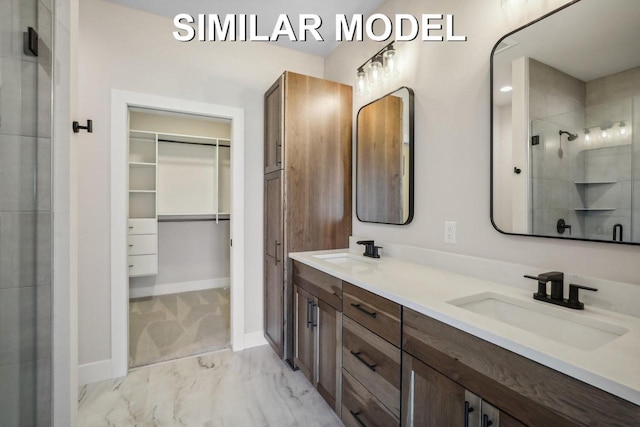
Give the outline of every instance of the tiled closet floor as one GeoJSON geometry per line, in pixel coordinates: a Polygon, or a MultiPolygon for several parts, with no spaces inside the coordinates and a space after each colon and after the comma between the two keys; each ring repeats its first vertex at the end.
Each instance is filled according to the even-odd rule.
{"type": "Polygon", "coordinates": [[[129,300],[129,367],[131,368],[207,352],[227,347],[230,342],[230,292],[228,288],[214,289],[134,299],[129,300]]]}
{"type": "Polygon", "coordinates": [[[125,378],[86,385],[80,389],[78,423],[79,427],[110,426],[124,427],[131,426],[187,426],[191,427],[232,426],[245,427],[268,426],[287,427],[342,426],[341,421],[314,389],[301,372],[294,372],[276,356],[270,347],[266,345],[236,353],[225,350],[140,368],[131,371],[125,378]]]}

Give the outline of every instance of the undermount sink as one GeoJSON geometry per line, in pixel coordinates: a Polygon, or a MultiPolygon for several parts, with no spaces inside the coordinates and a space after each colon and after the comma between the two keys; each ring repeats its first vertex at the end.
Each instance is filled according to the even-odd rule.
{"type": "Polygon", "coordinates": [[[472,312],[553,340],[581,350],[593,350],[600,347],[629,332],[629,330],[621,326],[584,316],[583,313],[561,308],[543,306],[537,302],[520,300],[496,293],[486,292],[448,301],[448,303],[472,312]]]}
{"type": "Polygon", "coordinates": [[[349,253],[345,252],[346,253],[338,253],[326,254],[312,255],[314,257],[333,264],[352,264],[354,263],[369,264],[363,257],[359,256],[349,253]]]}

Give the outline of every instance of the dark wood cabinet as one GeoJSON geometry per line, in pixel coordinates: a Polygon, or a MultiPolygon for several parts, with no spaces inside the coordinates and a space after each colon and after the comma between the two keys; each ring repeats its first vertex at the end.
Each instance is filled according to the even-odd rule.
{"type": "Polygon", "coordinates": [[[407,408],[402,415],[402,426],[436,427],[449,426],[464,426],[465,412],[465,389],[461,386],[408,354],[403,352],[403,408],[407,408]]]}
{"type": "Polygon", "coordinates": [[[269,89],[265,94],[265,133],[264,156],[264,162],[265,174],[282,169],[282,146],[283,142],[282,133],[282,118],[283,96],[283,84],[284,76],[281,76],[269,89]]]}
{"type": "Polygon", "coordinates": [[[283,281],[284,267],[282,247],[283,234],[282,221],[282,185],[281,172],[275,172],[265,176],[264,191],[265,197],[264,201],[265,207],[264,212],[265,216],[264,263],[265,282],[264,289],[264,319],[265,337],[277,354],[282,358],[284,353],[284,321],[283,316],[284,294],[283,281]]]}
{"type": "MultiPolygon", "coordinates": [[[[264,152],[265,178],[265,266],[277,256],[283,268],[280,280],[282,303],[278,304],[268,300],[269,296],[276,296],[275,283],[268,282],[276,278],[276,273],[265,267],[265,294],[265,334],[270,344],[279,355],[293,364],[294,310],[294,298],[292,264],[286,255],[291,252],[344,248],[349,246],[348,239],[351,233],[352,171],[352,90],[350,86],[285,71],[265,94],[265,129],[264,152]],[[275,335],[275,323],[279,316],[283,326],[282,337],[275,335]],[[269,182],[276,176],[280,176],[280,185],[269,182]],[[277,188],[280,188],[280,197],[276,198],[277,188]]],[[[328,295],[315,294],[319,299],[334,306],[338,298],[330,291],[328,295]]]]}
{"type": "Polygon", "coordinates": [[[315,317],[315,297],[308,292],[298,286],[294,286],[295,328],[295,343],[294,360],[295,364],[311,383],[315,383],[316,378],[314,369],[316,349],[316,343],[314,330],[318,327],[315,317]]]}
{"type": "Polygon", "coordinates": [[[317,334],[317,370],[316,387],[319,392],[331,407],[339,414],[341,395],[341,383],[340,379],[341,363],[340,352],[341,348],[342,324],[342,318],[341,313],[330,305],[316,297],[317,323],[318,327],[317,334]]]}
{"type": "Polygon", "coordinates": [[[464,415],[464,401],[469,402],[474,409],[469,416],[469,427],[482,426],[484,416],[493,427],[551,426],[583,426],[632,427],[640,417],[640,407],[498,346],[405,307],[403,311],[402,341],[403,357],[403,425],[460,425],[460,414],[464,415]],[[456,420],[432,424],[417,422],[415,416],[425,407],[443,407],[456,420]],[[476,410],[478,403],[472,403],[473,396],[480,400],[480,411],[476,410]],[[410,423],[410,414],[413,409],[414,423],[410,423]]]}
{"type": "Polygon", "coordinates": [[[341,299],[338,299],[339,305],[334,302],[328,303],[315,294],[325,295],[327,290],[334,289],[337,296],[342,294],[341,286],[337,287],[336,283],[341,284],[339,280],[319,271],[294,262],[294,274],[293,278],[294,286],[294,360],[295,364],[314,386],[325,400],[336,412],[340,415],[342,389],[341,384],[341,365],[342,329],[341,299]]]}

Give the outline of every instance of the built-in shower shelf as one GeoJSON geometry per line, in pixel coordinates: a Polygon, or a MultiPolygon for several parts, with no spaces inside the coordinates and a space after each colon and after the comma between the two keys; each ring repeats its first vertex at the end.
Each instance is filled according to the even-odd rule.
{"type": "Polygon", "coordinates": [[[598,185],[615,184],[618,182],[616,181],[576,181],[575,184],[578,185],[598,185]]]}
{"type": "Polygon", "coordinates": [[[575,208],[575,211],[578,212],[598,212],[613,211],[617,210],[614,208],[575,208]]]}

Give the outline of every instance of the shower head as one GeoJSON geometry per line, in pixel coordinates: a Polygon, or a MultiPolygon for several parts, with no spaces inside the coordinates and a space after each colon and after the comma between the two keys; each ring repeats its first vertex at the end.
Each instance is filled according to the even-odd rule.
{"type": "Polygon", "coordinates": [[[577,134],[573,134],[567,131],[561,130],[559,132],[560,137],[561,136],[564,134],[568,135],[568,141],[573,141],[577,139],[578,137],[578,135],[577,134]]]}

